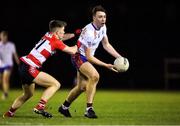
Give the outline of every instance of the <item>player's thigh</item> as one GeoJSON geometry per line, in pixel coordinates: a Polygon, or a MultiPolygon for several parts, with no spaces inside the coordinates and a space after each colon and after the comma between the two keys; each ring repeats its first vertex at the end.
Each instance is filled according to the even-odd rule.
{"type": "Polygon", "coordinates": [[[22,85],[23,90],[25,95],[32,96],[34,93],[35,88],[35,84],[33,83],[29,85],[27,84],[22,85]]]}
{"type": "Polygon", "coordinates": [[[60,86],[60,84],[55,78],[48,74],[44,72],[40,72],[33,81],[35,83],[39,85],[44,87],[48,87],[53,85],[58,86],[60,86]]]}
{"type": "Polygon", "coordinates": [[[2,73],[0,73],[0,85],[2,82],[2,73]]]}
{"type": "Polygon", "coordinates": [[[9,70],[5,70],[3,73],[3,77],[2,75],[3,81],[9,81],[11,74],[11,70],[7,69],[9,70]]]}
{"type": "Polygon", "coordinates": [[[84,63],[83,63],[79,69],[82,74],[88,78],[95,78],[93,77],[98,78],[99,78],[99,74],[95,68],[91,63],[87,62],[86,62],[84,63]]]}

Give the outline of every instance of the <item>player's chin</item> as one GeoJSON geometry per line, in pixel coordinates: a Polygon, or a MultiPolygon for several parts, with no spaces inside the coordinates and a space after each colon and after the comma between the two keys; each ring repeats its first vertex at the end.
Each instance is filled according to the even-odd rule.
{"type": "Polygon", "coordinates": [[[101,23],[101,26],[104,26],[105,24],[106,23],[101,23]]]}

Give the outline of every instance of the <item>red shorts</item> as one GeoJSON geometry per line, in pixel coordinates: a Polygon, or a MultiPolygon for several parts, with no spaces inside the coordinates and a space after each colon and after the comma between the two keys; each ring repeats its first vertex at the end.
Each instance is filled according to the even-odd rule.
{"type": "Polygon", "coordinates": [[[72,63],[75,68],[79,70],[80,66],[84,63],[88,61],[87,58],[79,53],[77,53],[73,55],[72,54],[71,59],[72,63]]]}

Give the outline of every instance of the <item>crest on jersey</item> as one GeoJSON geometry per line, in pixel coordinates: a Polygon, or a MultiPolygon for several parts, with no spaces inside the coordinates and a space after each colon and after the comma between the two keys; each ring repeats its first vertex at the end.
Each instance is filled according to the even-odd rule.
{"type": "Polygon", "coordinates": [[[91,42],[87,42],[89,48],[90,46],[91,48],[91,42]]]}

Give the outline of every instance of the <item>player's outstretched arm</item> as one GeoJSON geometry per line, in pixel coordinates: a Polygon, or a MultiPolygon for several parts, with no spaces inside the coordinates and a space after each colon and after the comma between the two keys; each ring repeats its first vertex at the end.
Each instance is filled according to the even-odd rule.
{"type": "Polygon", "coordinates": [[[82,30],[81,29],[77,29],[73,32],[75,33],[65,33],[63,38],[62,41],[64,41],[74,38],[75,36],[79,36],[80,35],[82,30]]]}
{"type": "Polygon", "coordinates": [[[16,51],[13,55],[14,58],[16,63],[17,63],[18,66],[20,63],[19,57],[16,51]]]}
{"type": "Polygon", "coordinates": [[[62,41],[65,41],[70,39],[76,36],[75,35],[74,33],[65,33],[63,39],[62,37],[62,41]]]}
{"type": "Polygon", "coordinates": [[[106,63],[91,55],[91,49],[90,48],[86,48],[86,56],[89,62],[90,62],[97,65],[102,66],[115,72],[119,72],[118,71],[114,69],[114,65],[106,63]]]}
{"type": "Polygon", "coordinates": [[[109,42],[108,38],[109,37],[105,36],[102,41],[103,48],[110,54],[114,57],[117,58],[121,56],[114,48],[109,42]]]}
{"type": "Polygon", "coordinates": [[[75,54],[77,51],[77,45],[73,46],[70,47],[66,45],[66,46],[62,51],[67,53],[70,54],[75,54]]]}

